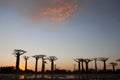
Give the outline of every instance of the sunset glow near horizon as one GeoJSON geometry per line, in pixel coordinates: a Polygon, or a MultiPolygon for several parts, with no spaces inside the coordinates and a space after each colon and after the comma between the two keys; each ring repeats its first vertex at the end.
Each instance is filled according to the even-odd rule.
{"type": "MultiPolygon", "coordinates": [[[[55,56],[59,59],[54,63],[57,65],[57,68],[69,70],[73,70],[74,68],[74,64],[76,64],[76,70],[77,68],[77,64],[74,60],[74,58],[86,58],[103,57],[107,57],[111,58],[107,61],[107,68],[111,70],[110,61],[115,62],[115,60],[120,58],[120,4],[120,0],[0,0],[0,55],[1,53],[0,60],[0,66],[15,66],[16,57],[12,54],[14,51],[14,49],[22,49],[28,52],[21,56],[20,64],[20,68],[24,69],[24,61],[23,56],[30,56],[29,60],[28,61],[28,69],[30,69],[34,70],[35,64],[35,59],[31,57],[35,55],[44,54],[48,56],[55,56]]],[[[50,69],[50,63],[47,59],[46,69],[50,69]]],[[[98,62],[99,69],[103,69],[102,68],[103,63],[99,61],[98,62]]],[[[41,70],[41,60],[40,58],[38,66],[38,70],[41,70]]],[[[94,62],[90,62],[90,68],[94,68],[94,62]]],[[[115,68],[120,68],[120,63],[117,67],[115,68]]]]}

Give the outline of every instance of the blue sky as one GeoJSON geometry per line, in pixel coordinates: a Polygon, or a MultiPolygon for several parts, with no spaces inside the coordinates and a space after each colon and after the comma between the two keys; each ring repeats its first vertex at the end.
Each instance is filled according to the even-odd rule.
{"type": "MultiPolygon", "coordinates": [[[[109,57],[116,59],[120,57],[120,4],[119,6],[120,2],[119,0],[90,0],[92,1],[86,0],[87,1],[81,0],[62,0],[64,1],[56,0],[47,1],[49,0],[43,0],[37,1],[39,0],[32,1],[34,0],[26,1],[19,1],[19,4],[18,2],[13,0],[14,1],[5,0],[7,1],[0,1],[0,13],[0,52],[2,56],[0,58],[1,63],[0,66],[4,65],[14,65],[15,63],[15,59],[12,53],[14,49],[23,49],[27,51],[26,55],[31,56],[38,54],[45,54],[49,56],[53,55],[59,58],[57,62],[56,60],[56,64],[61,67],[66,68],[70,65],[72,66],[75,62],[74,63],[73,58],[79,57],[83,58],[104,57],[109,57]],[[68,63],[65,67],[64,63],[65,64],[68,63]],[[10,63],[8,64],[8,59],[10,63]],[[43,3],[44,5],[41,4],[43,3]],[[59,65],[62,64],[64,65],[59,65]]],[[[30,61],[34,66],[34,59],[31,58],[30,61]]],[[[22,61],[21,64],[25,61],[21,58],[22,61]]],[[[49,68],[49,63],[48,66],[49,68]]],[[[71,66],[70,69],[72,68],[71,66]]]]}

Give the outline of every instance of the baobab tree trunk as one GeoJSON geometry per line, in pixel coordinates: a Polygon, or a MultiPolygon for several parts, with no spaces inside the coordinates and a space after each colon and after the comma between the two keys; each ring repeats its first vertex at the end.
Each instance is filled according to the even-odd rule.
{"type": "Polygon", "coordinates": [[[74,73],[76,69],[76,64],[74,64],[74,73]]]}
{"type": "Polygon", "coordinates": [[[22,57],[25,59],[25,71],[27,71],[27,61],[29,57],[27,56],[22,57]]]}
{"type": "Polygon", "coordinates": [[[95,59],[95,71],[97,71],[97,61],[95,59]]]}
{"type": "Polygon", "coordinates": [[[112,65],[113,69],[114,72],[115,70],[115,65],[112,65]]]}
{"type": "Polygon", "coordinates": [[[45,64],[43,59],[42,61],[42,73],[46,72],[45,71],[45,64]]]}
{"type": "Polygon", "coordinates": [[[51,72],[55,71],[54,70],[54,61],[52,59],[51,64],[51,72]]]}
{"type": "Polygon", "coordinates": [[[82,73],[84,71],[84,67],[83,62],[82,60],[82,73]]]}
{"type": "Polygon", "coordinates": [[[27,59],[25,62],[25,72],[27,69],[27,59]]]}
{"type": "Polygon", "coordinates": [[[20,54],[17,54],[16,59],[16,70],[18,73],[19,69],[19,65],[20,59],[20,54]]]}
{"type": "Polygon", "coordinates": [[[54,65],[54,69],[56,72],[56,65],[54,65]]]}
{"type": "Polygon", "coordinates": [[[106,71],[106,61],[103,62],[104,64],[103,70],[106,71]]]}
{"type": "Polygon", "coordinates": [[[86,72],[88,72],[88,62],[86,62],[86,72]]]}
{"type": "Polygon", "coordinates": [[[80,60],[78,63],[78,70],[80,73],[80,60]]]}
{"type": "Polygon", "coordinates": [[[36,74],[37,72],[37,71],[38,59],[36,59],[35,70],[36,74]]]}

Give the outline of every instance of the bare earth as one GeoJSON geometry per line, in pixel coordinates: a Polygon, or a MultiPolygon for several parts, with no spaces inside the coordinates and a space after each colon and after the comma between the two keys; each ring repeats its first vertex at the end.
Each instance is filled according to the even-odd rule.
{"type": "Polygon", "coordinates": [[[120,74],[81,74],[77,75],[71,74],[73,75],[63,75],[61,74],[57,75],[58,74],[54,75],[46,74],[48,75],[34,74],[21,74],[23,75],[17,74],[0,74],[0,80],[120,80],[120,74]]]}

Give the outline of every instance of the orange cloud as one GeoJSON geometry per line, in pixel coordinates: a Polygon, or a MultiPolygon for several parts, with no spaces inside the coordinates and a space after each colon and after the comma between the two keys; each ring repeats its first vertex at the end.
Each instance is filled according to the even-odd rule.
{"type": "Polygon", "coordinates": [[[57,8],[49,8],[43,11],[43,15],[45,16],[49,16],[50,20],[54,22],[60,22],[70,17],[71,16],[75,9],[75,7],[67,3],[65,3],[57,8]]]}
{"type": "Polygon", "coordinates": [[[52,0],[52,1],[51,5],[46,8],[42,9],[39,10],[39,9],[36,11],[32,13],[32,19],[37,21],[38,20],[45,19],[49,20],[53,22],[60,22],[70,18],[76,11],[80,9],[80,7],[78,4],[77,5],[75,1],[77,0],[71,0],[68,2],[63,1],[65,0],[52,0]]]}

